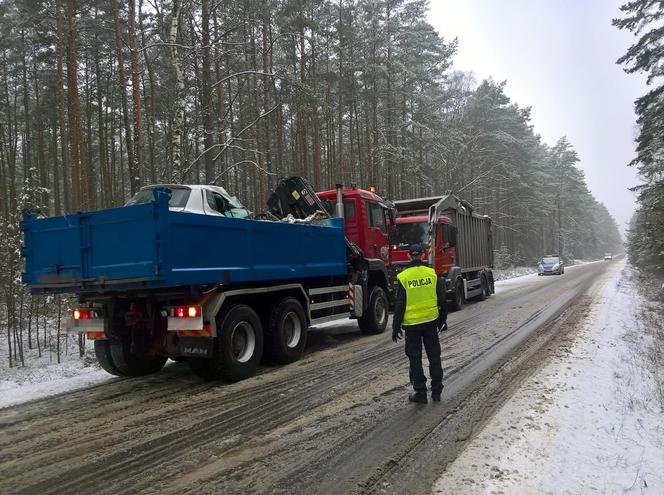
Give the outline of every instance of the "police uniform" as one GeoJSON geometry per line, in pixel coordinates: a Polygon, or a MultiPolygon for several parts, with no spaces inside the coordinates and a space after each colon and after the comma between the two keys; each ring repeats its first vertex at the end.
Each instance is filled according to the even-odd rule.
{"type": "MultiPolygon", "coordinates": [[[[415,391],[408,399],[414,402],[427,403],[426,379],[422,365],[422,347],[424,346],[429,362],[432,398],[436,401],[440,400],[443,374],[441,360],[441,350],[438,332],[446,324],[447,314],[444,277],[438,278],[434,270],[416,258],[397,277],[398,281],[396,291],[392,338],[396,342],[404,329],[405,333],[405,350],[410,362],[410,380],[415,391]]],[[[411,246],[411,255],[421,254],[422,250],[420,246],[411,246]]]]}

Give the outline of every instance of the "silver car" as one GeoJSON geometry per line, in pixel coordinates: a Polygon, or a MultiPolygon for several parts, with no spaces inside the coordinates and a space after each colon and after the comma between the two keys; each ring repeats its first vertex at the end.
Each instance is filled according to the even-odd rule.
{"type": "Polygon", "coordinates": [[[238,218],[248,218],[251,214],[235,196],[230,196],[223,187],[211,185],[181,185],[160,184],[142,187],[124,206],[147,203],[154,200],[153,188],[164,187],[171,190],[171,195],[169,201],[169,209],[175,211],[181,211],[208,215],[238,218]]]}
{"type": "Polygon", "coordinates": [[[556,255],[550,255],[542,257],[538,264],[538,276],[555,274],[560,275],[564,274],[564,265],[563,261],[561,257],[556,255]]]}

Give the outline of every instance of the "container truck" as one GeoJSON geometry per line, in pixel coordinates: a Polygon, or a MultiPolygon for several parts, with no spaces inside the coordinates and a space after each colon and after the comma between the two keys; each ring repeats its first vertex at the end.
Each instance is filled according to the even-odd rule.
{"type": "Polygon", "coordinates": [[[482,300],[495,292],[493,272],[493,249],[491,225],[491,219],[487,216],[476,213],[472,205],[450,193],[444,196],[418,198],[393,202],[397,210],[396,233],[392,245],[391,256],[394,271],[398,273],[409,261],[408,248],[410,244],[421,243],[428,246],[423,256],[436,271],[439,276],[444,276],[446,280],[447,296],[453,309],[461,309],[465,301],[472,299],[482,300]]]}
{"type": "Polygon", "coordinates": [[[294,362],[303,355],[309,326],[346,317],[357,319],[362,333],[382,333],[387,325],[390,287],[385,260],[368,247],[387,245],[387,231],[367,225],[359,247],[352,242],[365,227],[356,220],[367,212],[387,214],[380,197],[338,187],[333,193],[339,211],[349,216],[344,229],[344,218],[331,218],[322,202],[304,179],[292,178],[281,182],[271,198],[270,220],[245,218],[249,212],[217,186],[155,186],[144,188],[127,206],[41,219],[35,211],[24,211],[23,220],[25,270],[22,277],[32,294],[75,293],[80,303],[73,311],[68,325],[93,340],[96,357],[105,371],[117,376],[140,376],[160,370],[168,358],[187,361],[194,372],[207,379],[241,380],[254,374],[262,357],[281,363],[294,362]],[[318,219],[304,221],[292,212],[314,212],[318,219]]]}

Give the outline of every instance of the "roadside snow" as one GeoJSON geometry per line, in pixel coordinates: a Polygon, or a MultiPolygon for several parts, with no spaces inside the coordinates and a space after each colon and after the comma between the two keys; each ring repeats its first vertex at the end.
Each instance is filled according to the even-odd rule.
{"type": "MultiPolygon", "coordinates": [[[[562,346],[550,362],[526,381],[513,397],[509,399],[455,461],[449,465],[434,487],[433,493],[477,494],[602,493],[664,493],[664,411],[656,393],[652,369],[645,356],[652,341],[641,315],[647,304],[632,285],[632,271],[621,263],[591,307],[583,326],[572,343],[562,346]]],[[[661,318],[651,318],[649,323],[664,324],[661,318]]]]}
{"type": "Polygon", "coordinates": [[[51,361],[56,359],[46,351],[41,358],[37,356],[37,350],[26,350],[26,366],[9,368],[5,357],[7,348],[2,349],[3,359],[0,365],[0,409],[5,407],[65,392],[83,388],[113,379],[111,375],[100,369],[93,357],[86,354],[85,358],[78,358],[78,348],[72,347],[68,351],[68,355],[62,357],[61,363],[51,361]]]}
{"type": "Polygon", "coordinates": [[[537,273],[537,268],[533,266],[519,266],[503,269],[494,269],[493,272],[495,281],[503,281],[509,279],[517,278],[537,273]]]}

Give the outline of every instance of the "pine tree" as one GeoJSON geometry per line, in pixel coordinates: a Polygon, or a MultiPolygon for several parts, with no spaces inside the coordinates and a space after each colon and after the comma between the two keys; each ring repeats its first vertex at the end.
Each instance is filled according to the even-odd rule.
{"type": "Polygon", "coordinates": [[[664,36],[664,2],[649,0],[634,0],[620,7],[625,16],[612,22],[617,27],[631,32],[639,38],[616,63],[625,65],[627,73],[647,73],[647,84],[654,88],[636,101],[635,105],[639,134],[636,140],[636,158],[629,164],[637,168],[643,183],[632,189],[637,192],[639,208],[632,223],[629,246],[630,259],[641,267],[651,267],[664,273],[664,122],[661,117],[664,113],[664,36]]]}

